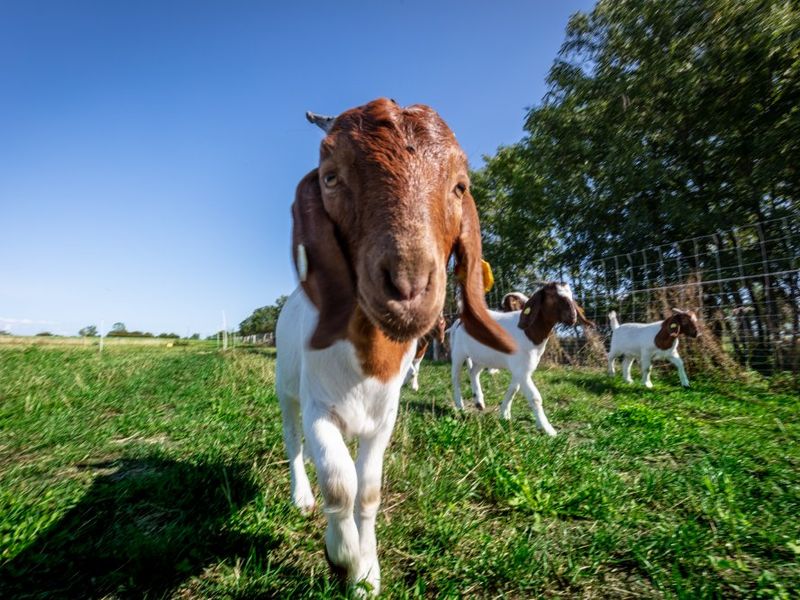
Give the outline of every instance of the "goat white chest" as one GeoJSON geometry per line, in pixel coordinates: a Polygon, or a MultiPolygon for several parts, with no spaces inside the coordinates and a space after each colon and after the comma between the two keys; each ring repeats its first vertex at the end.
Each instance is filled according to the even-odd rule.
{"type": "Polygon", "coordinates": [[[414,354],[413,344],[403,357],[401,366],[397,374],[386,382],[364,375],[353,345],[350,341],[340,341],[325,350],[305,352],[301,373],[299,395],[304,418],[317,418],[326,413],[332,417],[345,436],[370,436],[387,427],[392,428],[397,412],[401,386],[414,354]]]}

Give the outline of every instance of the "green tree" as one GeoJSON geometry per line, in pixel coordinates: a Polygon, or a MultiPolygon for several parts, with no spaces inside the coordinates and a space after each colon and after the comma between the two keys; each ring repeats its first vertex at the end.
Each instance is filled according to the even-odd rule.
{"type": "Polygon", "coordinates": [[[784,1],[683,0],[667,3],[657,0],[601,0],[590,14],[578,13],[570,19],[562,49],[548,76],[549,91],[543,102],[529,111],[525,124],[526,135],[520,143],[500,150],[474,179],[486,233],[486,253],[500,268],[521,274],[532,265],[570,264],[763,220],[797,214],[800,179],[795,157],[800,156],[800,6],[784,1]],[[529,263],[523,266],[510,249],[521,245],[529,263]]]}
{"type": "Polygon", "coordinates": [[[264,333],[274,333],[279,314],[288,298],[287,296],[283,295],[276,299],[274,304],[255,309],[252,314],[240,323],[238,332],[242,335],[248,335],[264,333]]]}
{"type": "Polygon", "coordinates": [[[79,330],[79,335],[85,337],[96,337],[98,334],[96,325],[89,325],[79,330]]]}

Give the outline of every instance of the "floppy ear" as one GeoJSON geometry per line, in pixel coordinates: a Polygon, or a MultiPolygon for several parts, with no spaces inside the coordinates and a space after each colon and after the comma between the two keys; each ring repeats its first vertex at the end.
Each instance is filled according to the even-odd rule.
{"type": "Polygon", "coordinates": [[[292,206],[293,224],[292,244],[294,260],[304,291],[319,312],[318,322],[310,340],[310,348],[319,349],[327,348],[339,339],[346,337],[348,324],[356,306],[355,281],[348,261],[336,235],[335,225],[330,219],[323,206],[316,168],[305,176],[298,185],[294,202],[292,206]]]}
{"type": "Polygon", "coordinates": [[[596,324],[592,321],[587,318],[585,314],[584,310],[578,303],[573,300],[573,304],[576,310],[577,317],[579,322],[585,327],[596,328],[596,324]]]}
{"type": "Polygon", "coordinates": [[[518,327],[523,330],[526,329],[535,322],[541,309],[542,300],[544,292],[539,290],[526,302],[522,309],[518,323],[518,327]]]}
{"type": "Polygon", "coordinates": [[[457,262],[456,268],[464,274],[460,279],[463,303],[461,315],[461,320],[467,332],[478,341],[499,351],[512,354],[516,349],[516,345],[507,332],[494,321],[488,314],[484,296],[484,287],[480,233],[478,216],[474,201],[468,191],[464,193],[462,201],[462,214],[461,229],[455,247],[457,262]]]}

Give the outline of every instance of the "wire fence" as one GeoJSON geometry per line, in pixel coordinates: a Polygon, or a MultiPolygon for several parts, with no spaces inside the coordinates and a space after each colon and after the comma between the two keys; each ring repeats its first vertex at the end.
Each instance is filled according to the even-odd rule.
{"type": "MultiPolygon", "coordinates": [[[[603,359],[601,344],[611,335],[607,316],[610,310],[617,311],[621,322],[649,322],[666,318],[672,307],[695,310],[707,331],[704,342],[688,342],[689,352],[704,353],[705,363],[731,360],[740,368],[752,369],[768,374],[780,371],[800,372],[800,218],[781,218],[626,253],[554,268],[542,274],[542,279],[567,281],[589,317],[598,324],[598,339],[590,340],[579,330],[560,330],[557,338],[564,353],[560,361],[597,363],[603,359]]],[[[514,289],[530,295],[539,282],[515,281],[500,274],[487,297],[487,304],[498,309],[503,296],[514,289]]],[[[455,311],[455,298],[448,302],[448,312],[455,311]]]]}

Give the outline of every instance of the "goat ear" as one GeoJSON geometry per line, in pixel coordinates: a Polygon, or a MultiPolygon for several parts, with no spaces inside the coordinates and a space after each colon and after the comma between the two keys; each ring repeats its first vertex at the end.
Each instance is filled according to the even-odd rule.
{"type": "Polygon", "coordinates": [[[324,208],[318,178],[318,171],[315,169],[305,176],[298,185],[292,209],[293,221],[293,255],[303,289],[319,312],[318,322],[310,340],[310,346],[315,349],[327,348],[339,339],[346,337],[348,325],[356,306],[355,281],[348,261],[336,234],[335,226],[324,208]]]}
{"type": "Polygon", "coordinates": [[[535,322],[541,309],[543,291],[539,290],[528,300],[521,311],[518,323],[518,328],[522,329],[526,329],[535,322]]]}
{"type": "Polygon", "coordinates": [[[578,320],[584,327],[596,328],[596,324],[592,321],[587,318],[585,314],[584,310],[578,303],[573,301],[574,307],[575,307],[578,320]]]}
{"type": "Polygon", "coordinates": [[[470,192],[465,192],[462,199],[462,217],[460,233],[456,242],[455,249],[457,260],[456,268],[464,274],[459,280],[462,288],[463,304],[461,314],[461,320],[467,332],[478,341],[499,351],[512,354],[516,349],[516,345],[508,333],[488,314],[484,296],[484,283],[479,222],[476,206],[470,192]]]}

